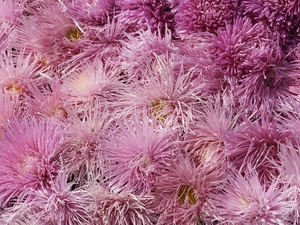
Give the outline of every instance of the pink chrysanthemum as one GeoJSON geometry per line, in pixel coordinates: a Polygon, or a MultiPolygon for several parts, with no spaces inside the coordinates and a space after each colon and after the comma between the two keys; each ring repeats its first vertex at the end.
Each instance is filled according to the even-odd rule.
{"type": "Polygon", "coordinates": [[[190,153],[197,164],[203,162],[210,163],[214,163],[218,160],[218,163],[211,166],[220,167],[224,167],[226,163],[225,154],[225,148],[226,136],[227,132],[233,129],[237,124],[237,116],[234,115],[231,108],[227,104],[225,99],[221,99],[219,95],[214,98],[209,98],[207,104],[202,106],[202,109],[197,118],[196,122],[190,125],[190,130],[185,136],[187,146],[191,149],[190,153]]]}
{"type": "Polygon", "coordinates": [[[212,40],[213,45],[216,49],[214,53],[215,59],[216,64],[222,69],[227,80],[231,83],[236,82],[235,78],[240,78],[246,75],[248,67],[249,67],[246,62],[252,56],[253,52],[257,51],[257,46],[264,42],[268,41],[268,35],[264,27],[259,23],[253,25],[250,19],[246,17],[237,17],[233,22],[233,24],[226,24],[225,30],[219,30],[212,40]]]}
{"type": "Polygon", "coordinates": [[[253,167],[258,174],[259,178],[262,182],[269,182],[273,180],[279,173],[278,168],[274,167],[272,161],[279,162],[279,158],[278,154],[279,150],[279,143],[285,143],[289,137],[291,133],[279,129],[278,125],[274,122],[272,122],[267,119],[263,118],[258,120],[254,122],[246,121],[239,126],[234,130],[227,133],[227,138],[226,152],[229,158],[233,163],[236,168],[241,171],[245,171],[250,164],[252,169],[253,167]]]}
{"type": "Polygon", "coordinates": [[[155,207],[160,214],[160,216],[157,224],[182,224],[197,225],[199,221],[209,221],[213,220],[211,215],[208,212],[211,208],[210,200],[208,196],[209,192],[220,190],[224,181],[223,178],[223,173],[204,163],[198,166],[191,162],[191,160],[179,154],[178,160],[174,161],[173,165],[166,169],[157,183],[157,187],[155,191],[156,199],[154,202],[155,207]]]}
{"type": "Polygon", "coordinates": [[[57,151],[57,146],[61,140],[61,134],[62,128],[51,121],[38,121],[33,119],[28,121],[24,120],[15,120],[3,125],[2,137],[0,139],[0,204],[4,205],[16,197],[22,198],[27,195],[30,189],[39,189],[48,187],[57,174],[59,167],[57,160],[54,157],[57,151]]]}
{"type": "Polygon", "coordinates": [[[92,201],[92,199],[86,191],[82,189],[78,189],[72,190],[72,183],[67,183],[67,176],[61,172],[60,173],[48,189],[45,189],[30,191],[30,197],[23,202],[17,204],[11,208],[2,216],[7,224],[27,224],[23,221],[29,221],[33,224],[46,225],[80,225],[91,224],[91,213],[88,208],[92,201]]]}
{"type": "Polygon", "coordinates": [[[41,68],[39,67],[38,62],[32,55],[24,56],[24,52],[16,55],[14,52],[7,52],[9,53],[4,53],[0,55],[0,88],[1,92],[6,91],[12,94],[20,97],[24,97],[24,95],[30,95],[30,85],[36,86],[40,86],[44,81],[41,68]]]}
{"type": "Polygon", "coordinates": [[[237,225],[252,224],[268,224],[272,225],[283,224],[287,224],[287,218],[296,205],[295,196],[295,188],[280,184],[280,180],[278,179],[273,180],[271,184],[267,187],[259,182],[259,177],[255,172],[250,173],[248,172],[245,174],[230,174],[228,178],[228,184],[223,189],[222,193],[219,193],[214,196],[214,201],[216,217],[221,224],[233,224],[237,225]]]}
{"type": "Polygon", "coordinates": [[[28,106],[27,114],[28,114],[34,117],[43,117],[48,119],[53,117],[59,121],[64,121],[68,117],[67,108],[68,107],[67,98],[61,91],[61,84],[55,80],[51,80],[50,84],[46,85],[45,87],[40,89],[33,87],[31,89],[32,94],[35,98],[29,97],[27,98],[28,106]]]}
{"type": "Polygon", "coordinates": [[[89,27],[88,32],[91,40],[91,44],[84,47],[86,48],[82,48],[80,53],[73,57],[69,62],[69,64],[74,65],[83,61],[93,62],[96,59],[101,59],[104,64],[112,62],[117,67],[119,63],[119,59],[123,44],[123,41],[127,39],[125,32],[125,28],[119,20],[114,18],[103,26],[99,27],[89,27]]]}
{"type": "Polygon", "coordinates": [[[85,111],[75,112],[68,111],[69,116],[64,122],[66,123],[66,127],[62,134],[64,137],[59,146],[59,150],[58,154],[63,162],[64,171],[75,175],[75,178],[81,185],[88,175],[102,168],[102,163],[104,160],[102,157],[102,152],[104,149],[104,142],[106,138],[106,133],[114,119],[115,114],[108,111],[101,111],[99,106],[96,104],[90,104],[85,111]]]}
{"type": "Polygon", "coordinates": [[[102,102],[116,102],[118,98],[118,92],[123,89],[123,85],[120,79],[120,69],[114,67],[114,65],[107,62],[105,64],[98,60],[93,61],[95,62],[87,62],[82,64],[75,68],[68,67],[69,72],[68,70],[62,79],[61,92],[68,100],[72,105],[82,105],[83,109],[89,102],[97,101],[102,102]]]}
{"type": "Polygon", "coordinates": [[[201,100],[201,94],[198,86],[192,87],[191,84],[191,80],[194,71],[191,68],[189,72],[184,72],[182,66],[179,70],[175,68],[172,60],[165,57],[157,57],[144,71],[143,79],[128,84],[128,93],[124,93],[119,103],[124,106],[128,114],[133,113],[137,109],[142,109],[145,107],[150,110],[152,118],[168,126],[178,127],[179,126],[184,129],[188,129],[189,123],[194,120],[195,112],[201,100]]]}
{"type": "Polygon", "coordinates": [[[226,22],[230,22],[233,18],[235,5],[234,1],[228,0],[213,0],[209,1],[199,0],[183,0],[178,2],[179,3],[175,17],[177,32],[180,33],[186,33],[188,34],[202,32],[204,31],[215,32],[219,29],[225,26],[226,22]]]}
{"type": "Polygon", "coordinates": [[[80,53],[88,41],[88,37],[85,36],[85,31],[78,26],[74,22],[65,11],[64,12],[60,3],[48,1],[44,1],[33,14],[23,19],[18,29],[18,41],[15,48],[26,48],[26,52],[34,52],[41,63],[52,68],[58,68],[68,60],[78,53],[80,53]]]}
{"type": "Polygon", "coordinates": [[[89,25],[102,25],[106,23],[109,16],[111,16],[113,12],[114,4],[114,0],[93,0],[89,1],[81,0],[65,0],[65,4],[70,15],[76,20],[89,25]]]}
{"type": "Polygon", "coordinates": [[[139,0],[135,1],[129,0],[116,0],[116,5],[121,11],[118,16],[121,21],[127,26],[129,31],[146,30],[150,27],[150,30],[153,32],[160,30],[163,35],[166,27],[173,31],[174,27],[174,12],[172,11],[170,2],[167,0],[139,0]]]}
{"type": "Polygon", "coordinates": [[[148,118],[145,111],[144,111],[143,115],[138,116],[137,114],[131,118],[127,118],[126,121],[118,122],[118,129],[121,131],[114,131],[110,134],[109,143],[104,152],[105,158],[109,164],[106,176],[110,183],[114,184],[119,187],[126,186],[126,190],[132,190],[138,193],[150,193],[155,187],[156,183],[160,176],[163,170],[169,167],[172,160],[176,159],[176,155],[173,142],[172,131],[166,129],[162,130],[155,122],[148,118]]]}
{"type": "Polygon", "coordinates": [[[167,57],[171,57],[171,54],[176,51],[176,48],[172,42],[171,30],[166,29],[164,36],[158,31],[157,35],[152,32],[151,30],[141,31],[128,35],[128,40],[124,41],[124,45],[121,54],[122,66],[129,77],[139,77],[143,76],[144,71],[151,62],[156,59],[157,56],[167,57]]]}
{"type": "Polygon", "coordinates": [[[146,225],[154,223],[154,219],[153,212],[148,208],[153,199],[149,196],[142,196],[136,195],[128,191],[116,190],[118,189],[110,190],[106,189],[98,184],[99,185],[93,185],[87,189],[93,199],[93,202],[90,206],[90,208],[93,212],[93,224],[106,225],[122,225],[126,224],[135,225],[146,225]]]}
{"type": "Polygon", "coordinates": [[[298,94],[293,87],[299,87],[299,68],[297,63],[293,62],[288,62],[276,43],[271,42],[259,46],[261,47],[250,57],[248,57],[247,64],[249,73],[242,77],[239,81],[239,86],[236,86],[236,95],[239,99],[239,102],[246,111],[253,112],[265,109],[271,111],[276,110],[280,102],[290,101],[294,96],[298,94]]]}

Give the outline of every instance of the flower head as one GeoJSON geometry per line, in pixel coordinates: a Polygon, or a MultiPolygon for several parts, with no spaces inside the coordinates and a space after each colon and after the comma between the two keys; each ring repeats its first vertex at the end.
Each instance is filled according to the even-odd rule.
{"type": "Polygon", "coordinates": [[[142,196],[136,195],[128,191],[117,190],[119,189],[113,190],[107,189],[98,184],[99,185],[93,185],[87,189],[93,199],[93,201],[90,206],[93,211],[93,224],[106,225],[106,224],[115,225],[129,224],[136,225],[144,225],[151,224],[154,220],[153,212],[149,208],[149,206],[152,201],[152,197],[148,196],[142,196]]]}
{"type": "Polygon", "coordinates": [[[149,27],[152,32],[157,32],[155,31],[160,30],[163,35],[166,27],[173,31],[174,27],[174,12],[172,11],[170,2],[167,0],[140,0],[136,1],[128,0],[116,0],[116,6],[121,9],[121,12],[118,16],[123,23],[129,27],[128,30],[131,31],[136,31],[140,29],[145,30],[149,27]]]}
{"type": "Polygon", "coordinates": [[[167,129],[162,130],[157,124],[157,123],[149,118],[144,111],[142,116],[137,114],[123,121],[117,123],[117,127],[115,128],[120,130],[119,132],[113,131],[109,139],[109,143],[103,154],[108,162],[108,171],[106,176],[110,183],[120,187],[126,185],[126,189],[132,190],[138,193],[150,193],[155,187],[156,183],[160,176],[163,170],[169,167],[172,160],[176,159],[176,155],[173,142],[172,131],[167,129]]]}
{"type": "Polygon", "coordinates": [[[198,220],[211,220],[210,215],[207,213],[211,206],[208,194],[211,192],[221,188],[224,181],[222,177],[224,175],[220,171],[204,163],[198,166],[192,163],[190,159],[184,156],[180,155],[176,161],[164,172],[157,183],[157,187],[155,191],[156,198],[154,203],[160,215],[158,224],[187,224],[196,225],[198,220]]]}
{"type": "Polygon", "coordinates": [[[45,120],[37,121],[36,118],[28,121],[24,120],[14,120],[3,125],[2,139],[1,137],[0,140],[0,204],[4,205],[16,197],[22,198],[27,195],[30,189],[39,189],[48,187],[55,177],[59,169],[58,161],[55,157],[57,150],[57,146],[61,140],[61,135],[62,127],[53,122],[45,120]]]}
{"type": "Polygon", "coordinates": [[[95,0],[91,1],[79,0],[65,0],[65,4],[70,15],[72,17],[78,21],[85,23],[89,25],[102,25],[106,23],[107,22],[107,18],[112,15],[113,11],[114,4],[114,0],[95,0]]]}
{"type": "Polygon", "coordinates": [[[38,190],[30,190],[30,197],[19,203],[7,210],[3,216],[6,220],[6,223],[13,224],[28,224],[24,221],[31,221],[31,224],[67,225],[80,224],[91,224],[91,213],[88,207],[92,201],[92,199],[86,191],[79,188],[72,190],[73,183],[68,183],[67,176],[64,172],[60,171],[54,182],[53,182],[49,188],[38,190]],[[18,221],[23,221],[23,223],[19,223],[18,221]]]}
{"type": "Polygon", "coordinates": [[[198,0],[184,0],[179,2],[179,4],[175,11],[177,11],[175,17],[177,32],[180,33],[186,33],[188,34],[202,32],[204,31],[215,32],[219,29],[225,26],[226,22],[230,22],[233,18],[234,14],[234,9],[235,5],[233,1],[227,0],[214,0],[210,1],[198,0]]]}
{"type": "Polygon", "coordinates": [[[259,182],[259,176],[254,172],[246,172],[246,174],[236,173],[229,174],[228,183],[224,188],[222,193],[219,193],[214,196],[214,204],[216,208],[214,209],[220,222],[230,221],[233,224],[277,224],[284,223],[289,215],[293,210],[296,204],[295,197],[295,189],[286,185],[280,185],[280,179],[276,179],[272,181],[271,185],[267,187],[259,182]]]}

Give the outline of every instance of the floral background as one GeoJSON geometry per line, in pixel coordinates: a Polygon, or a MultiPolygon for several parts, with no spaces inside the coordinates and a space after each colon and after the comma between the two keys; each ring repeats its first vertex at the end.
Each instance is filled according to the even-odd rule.
{"type": "Polygon", "coordinates": [[[300,0],[264,1],[256,0],[17,0],[0,0],[0,224],[19,225],[157,225],[250,224],[300,224],[300,142],[300,0]]]}

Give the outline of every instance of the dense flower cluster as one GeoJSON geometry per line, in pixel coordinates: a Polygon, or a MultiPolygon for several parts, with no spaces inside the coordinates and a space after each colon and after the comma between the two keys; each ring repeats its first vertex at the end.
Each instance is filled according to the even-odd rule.
{"type": "Polygon", "coordinates": [[[300,0],[271,1],[249,0],[80,0],[2,0],[0,4],[0,224],[15,225],[189,225],[212,224],[259,225],[298,224],[300,220],[300,12],[300,0]]]}

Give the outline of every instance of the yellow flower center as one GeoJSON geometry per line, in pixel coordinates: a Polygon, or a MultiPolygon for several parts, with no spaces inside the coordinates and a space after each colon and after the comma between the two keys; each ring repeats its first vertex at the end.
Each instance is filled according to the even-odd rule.
{"type": "Polygon", "coordinates": [[[172,113],[173,109],[173,107],[171,103],[164,99],[159,99],[153,102],[152,101],[151,107],[151,111],[158,121],[163,122],[167,119],[168,116],[172,113]]]}
{"type": "Polygon", "coordinates": [[[181,185],[178,190],[177,197],[178,200],[180,204],[185,205],[183,204],[193,205],[197,203],[197,197],[195,192],[193,188],[187,185],[181,185]]]}
{"type": "Polygon", "coordinates": [[[81,38],[82,37],[82,33],[77,27],[75,28],[73,27],[71,28],[67,31],[66,36],[68,39],[72,41],[73,39],[77,40],[81,38]]]}

